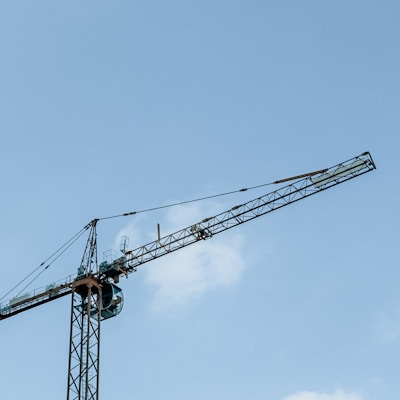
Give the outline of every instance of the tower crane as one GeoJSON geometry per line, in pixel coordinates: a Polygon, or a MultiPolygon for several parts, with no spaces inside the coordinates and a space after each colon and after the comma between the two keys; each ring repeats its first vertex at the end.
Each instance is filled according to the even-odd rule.
{"type": "MultiPolygon", "coordinates": [[[[121,276],[127,276],[136,270],[141,265],[203,240],[207,240],[218,234],[276,210],[284,207],[374,170],[376,167],[370,153],[365,152],[357,156],[326,169],[272,182],[276,184],[292,182],[274,191],[233,207],[226,211],[204,219],[174,233],[165,236],[132,250],[122,247],[122,256],[111,261],[97,262],[97,240],[96,227],[99,219],[94,219],[84,227],[89,233],[81,263],[76,276],[65,280],[62,284],[49,285],[43,289],[16,297],[0,305],[0,320],[4,320],[17,314],[67,295],[71,295],[70,343],[69,348],[68,375],[67,400],[99,400],[99,372],[100,328],[101,322],[117,315],[121,312],[124,300],[122,291],[117,285],[121,276]]],[[[136,212],[124,214],[130,215],[136,212]]]]}

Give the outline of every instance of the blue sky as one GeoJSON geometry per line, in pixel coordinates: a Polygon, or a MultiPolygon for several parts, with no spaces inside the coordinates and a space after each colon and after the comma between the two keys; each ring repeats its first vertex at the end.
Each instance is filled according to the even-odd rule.
{"type": "MultiPolygon", "coordinates": [[[[376,171],[187,249],[143,266],[120,285],[126,297],[122,314],[102,324],[100,398],[130,397],[143,399],[288,400],[392,400],[399,394],[400,311],[398,238],[398,164],[400,37],[398,1],[340,1],[207,1],[5,1],[0,2],[0,169],[2,186],[0,239],[3,268],[0,292],[5,293],[93,218],[148,208],[239,189],[330,166],[370,150],[378,167],[376,171]]],[[[1,354],[0,377],[3,399],[62,399],[66,392],[69,331],[69,298],[64,298],[1,322],[0,339],[1,354]]],[[[165,234],[264,193],[260,190],[99,223],[99,255],[111,248],[118,248],[121,234],[128,234],[133,248],[155,239],[157,222],[165,234]]],[[[85,241],[74,247],[36,282],[39,286],[75,273],[83,253],[85,241]]]]}

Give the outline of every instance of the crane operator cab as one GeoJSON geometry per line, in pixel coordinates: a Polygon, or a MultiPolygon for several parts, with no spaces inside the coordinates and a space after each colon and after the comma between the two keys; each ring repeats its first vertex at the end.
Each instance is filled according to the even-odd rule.
{"type": "MultiPolygon", "coordinates": [[[[118,315],[122,310],[124,302],[124,299],[122,291],[119,287],[112,283],[106,282],[108,281],[104,281],[98,286],[98,290],[101,286],[101,303],[100,308],[98,302],[99,298],[98,296],[96,302],[91,303],[90,310],[91,317],[98,319],[99,313],[101,321],[118,315]]],[[[78,292],[82,295],[82,300],[80,304],[73,307],[79,310],[86,314],[89,312],[87,311],[88,305],[88,298],[84,290],[83,292],[78,292]]],[[[99,295],[99,290],[95,291],[99,295]]]]}
{"type": "Polygon", "coordinates": [[[113,317],[117,315],[122,311],[124,300],[123,294],[121,289],[114,284],[106,282],[102,282],[102,308],[100,313],[101,315],[101,319],[104,320],[113,317]]]}

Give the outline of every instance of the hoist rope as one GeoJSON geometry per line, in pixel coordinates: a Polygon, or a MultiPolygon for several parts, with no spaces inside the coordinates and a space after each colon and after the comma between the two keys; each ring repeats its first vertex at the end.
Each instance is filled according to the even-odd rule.
{"type": "MultiPolygon", "coordinates": [[[[51,255],[30,273],[6,293],[0,298],[1,301],[13,292],[36,273],[37,273],[25,286],[20,289],[16,296],[18,296],[36,280],[78,239],[92,224],[92,222],[88,224],[51,255]]],[[[96,221],[128,216],[162,209],[163,209],[186,204],[205,200],[242,192],[274,184],[275,182],[264,184],[251,187],[209,196],[185,201],[178,202],[162,206],[145,209],[137,211],[133,211],[121,214],[99,218],[96,221]]]]}
{"type": "Polygon", "coordinates": [[[224,196],[237,193],[243,192],[278,183],[277,181],[268,183],[241,189],[214,195],[204,197],[195,199],[178,202],[162,206],[155,207],[141,210],[128,212],[111,216],[99,218],[98,220],[103,220],[122,217],[129,216],[141,213],[149,212],[172,207],[186,204],[210,199],[224,196]]]}
{"type": "MultiPolygon", "coordinates": [[[[7,296],[19,287],[33,275],[38,272],[18,293],[16,296],[18,296],[37,279],[78,239],[92,224],[93,220],[83,228],[63,245],[51,255],[16,285],[1,297],[0,302],[7,296]]],[[[128,212],[96,219],[96,221],[104,220],[128,216],[177,206],[206,200],[238,193],[244,192],[279,183],[296,178],[313,174],[312,173],[276,181],[241,189],[204,197],[173,203],[167,205],[159,206],[141,210],[128,212]]]]}
{"type": "Polygon", "coordinates": [[[37,275],[32,278],[21,290],[15,295],[18,296],[41,275],[68,249],[72,246],[73,243],[77,241],[82,234],[91,226],[88,224],[77,233],[70,239],[54,252],[36,268],[18,283],[11,289],[0,298],[0,302],[7,296],[19,287],[33,275],[38,271],[37,275]]]}

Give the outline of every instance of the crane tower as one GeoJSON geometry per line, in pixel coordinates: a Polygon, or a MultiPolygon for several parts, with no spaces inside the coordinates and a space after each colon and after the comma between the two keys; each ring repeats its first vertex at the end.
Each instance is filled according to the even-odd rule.
{"type": "Polygon", "coordinates": [[[202,220],[167,236],[161,237],[147,244],[132,250],[122,249],[123,256],[109,262],[105,261],[99,264],[97,260],[97,240],[96,227],[99,220],[95,219],[85,226],[85,230],[89,232],[85,250],[76,276],[56,285],[48,285],[45,289],[21,295],[0,305],[0,321],[30,309],[67,295],[71,295],[71,304],[70,339],[68,369],[67,400],[99,400],[99,376],[100,330],[101,322],[117,315],[121,312],[124,300],[122,291],[117,285],[121,276],[126,276],[136,271],[138,266],[203,240],[207,240],[218,234],[269,213],[372,171],[376,168],[370,152],[365,152],[355,157],[326,169],[272,182],[278,184],[295,181],[274,191],[233,207],[226,211],[202,220]]]}

